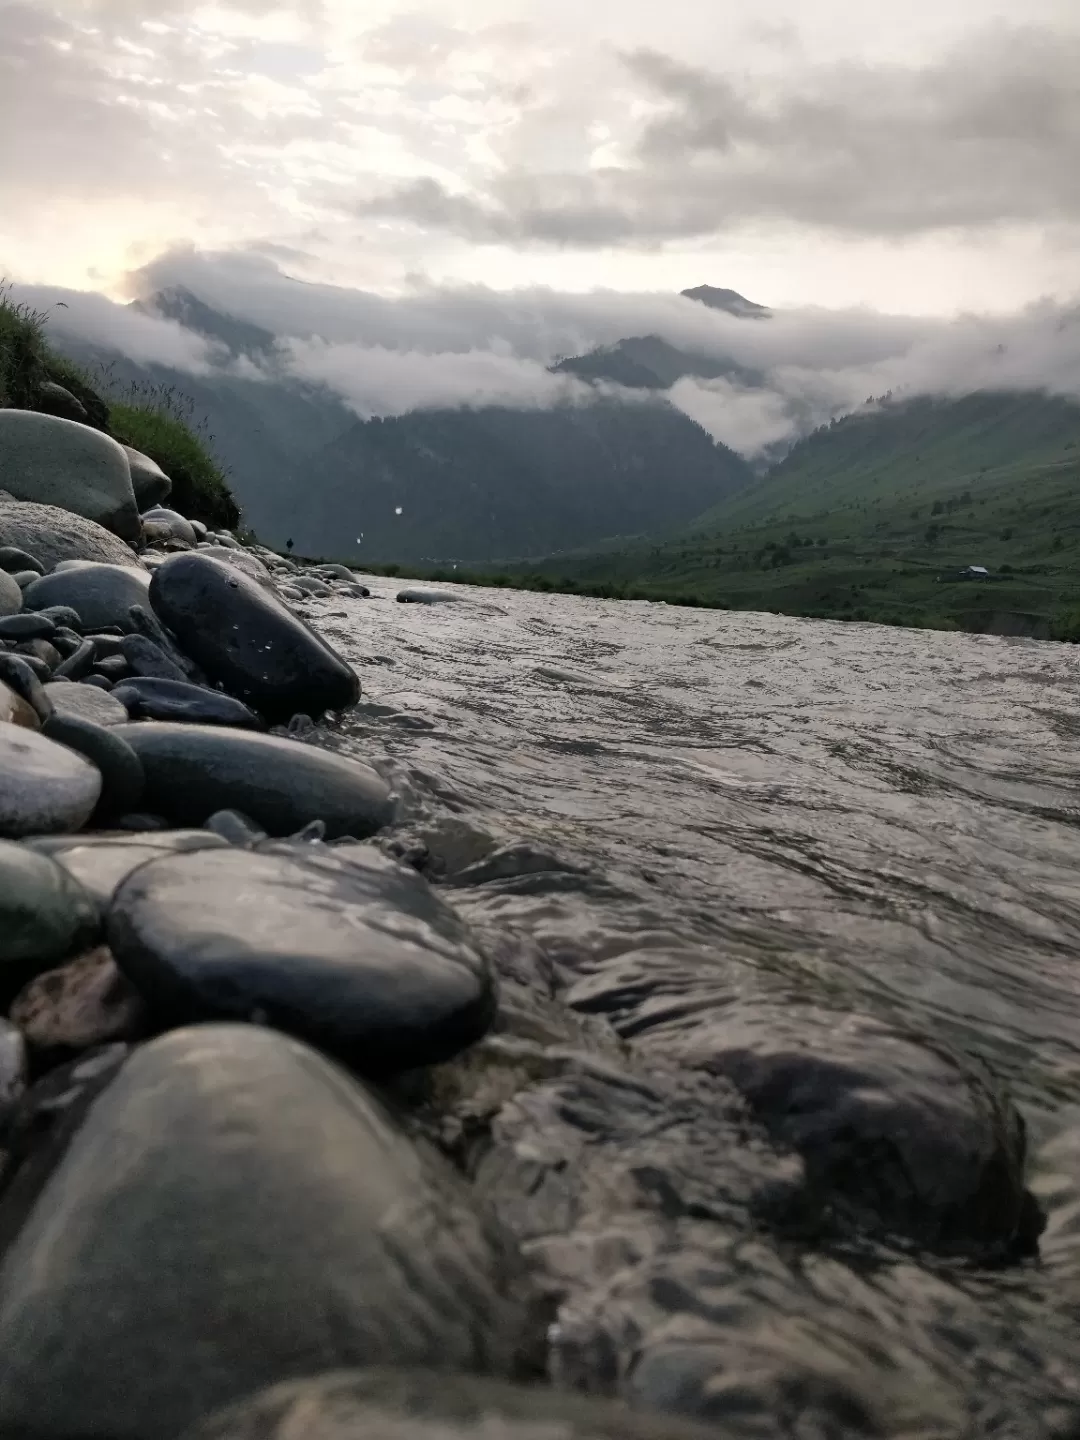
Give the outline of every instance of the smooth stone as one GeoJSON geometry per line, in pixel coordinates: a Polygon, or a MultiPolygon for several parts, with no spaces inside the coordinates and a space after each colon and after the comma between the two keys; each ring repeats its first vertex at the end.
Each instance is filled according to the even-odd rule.
{"type": "Polygon", "coordinates": [[[0,549],[0,569],[10,573],[22,571],[31,571],[41,574],[45,574],[45,567],[40,560],[17,546],[3,545],[0,549]]]}
{"type": "MultiPolygon", "coordinates": [[[[216,1413],[186,1433],[182,1440],[721,1440],[745,1435],[743,1431],[722,1431],[668,1414],[632,1411],[620,1402],[444,1371],[398,1371],[374,1368],[360,1371],[342,1371],[278,1385],[216,1413]]],[[[771,1438],[755,1430],[762,1440],[771,1438]]]]}
{"type": "Polygon", "coordinates": [[[147,804],[182,825],[202,825],[211,814],[222,809],[236,809],[249,815],[271,835],[288,836],[315,819],[325,820],[330,838],[346,834],[368,836],[390,821],[392,810],[389,787],[373,768],[311,745],[277,737],[212,726],[140,722],[116,728],[141,758],[147,780],[147,804]]]}
{"type": "Polygon", "coordinates": [[[64,626],[55,629],[51,637],[51,642],[60,652],[65,660],[75,654],[84,642],[84,638],[76,631],[64,626]]]}
{"type": "Polygon", "coordinates": [[[208,676],[271,720],[287,721],[297,711],[317,716],[328,710],[344,710],[357,701],[361,688],[355,672],[328,643],[287,608],[272,591],[224,563],[197,552],[171,557],[155,571],[150,588],[151,602],[160,619],[173,630],[182,648],[204,669],[208,676]]]}
{"type": "Polygon", "coordinates": [[[95,653],[93,643],[87,639],[78,644],[77,649],[68,655],[54,671],[54,679],[76,682],[84,678],[90,671],[94,663],[95,653]]]}
{"type": "Polygon", "coordinates": [[[121,444],[96,429],[68,420],[15,409],[0,410],[0,471],[4,478],[4,489],[19,500],[62,508],[88,519],[126,539],[138,539],[140,522],[127,458],[121,444]]]}
{"type": "Polygon", "coordinates": [[[396,597],[398,602],[403,603],[424,604],[449,603],[460,602],[462,597],[447,592],[427,591],[416,589],[407,589],[399,592],[396,597]]]}
{"type": "Polygon", "coordinates": [[[66,684],[53,682],[44,687],[44,692],[58,715],[88,720],[99,726],[112,726],[126,723],[129,718],[128,712],[122,703],[93,686],[84,683],[66,684]]]}
{"type": "Polygon", "coordinates": [[[10,577],[18,585],[21,592],[39,576],[39,572],[35,570],[22,570],[14,572],[10,572],[10,577]]]}
{"type": "Polygon", "coordinates": [[[233,550],[239,550],[242,548],[240,544],[232,534],[225,530],[209,531],[208,529],[206,538],[215,544],[220,545],[233,550]]]}
{"type": "Polygon", "coordinates": [[[197,538],[192,527],[185,517],[173,510],[158,506],[145,511],[142,515],[143,522],[166,528],[173,537],[194,545],[197,538]]]}
{"type": "Polygon", "coordinates": [[[0,1119],[7,1125],[14,1106],[20,1101],[25,1090],[28,1071],[26,1042],[18,1028],[7,1020],[0,1020],[0,1119]]]}
{"type": "Polygon", "coordinates": [[[0,617],[16,616],[23,606],[23,591],[16,579],[5,571],[0,570],[0,617]]]}
{"type": "Polygon", "coordinates": [[[74,421],[86,422],[88,417],[86,408],[79,399],[66,388],[55,381],[43,381],[36,387],[35,404],[35,411],[48,415],[74,421]]]}
{"type": "Polygon", "coordinates": [[[71,873],[48,856],[23,845],[0,840],[0,998],[5,1004],[31,977],[57,964],[79,947],[92,941],[100,926],[100,912],[93,899],[71,873]]]}
{"type": "Polygon", "coordinates": [[[74,958],[61,967],[37,975],[17,994],[8,1014],[34,1050],[55,1055],[59,1052],[76,1052],[109,1042],[137,1039],[144,1030],[145,1008],[139,995],[119,971],[108,948],[101,945],[74,958]]]}
{"type": "Polygon", "coordinates": [[[325,582],[317,578],[303,576],[296,579],[293,583],[293,588],[299,589],[302,594],[319,598],[331,596],[334,592],[331,586],[325,582]]]}
{"type": "Polygon", "coordinates": [[[98,770],[79,754],[32,731],[14,726],[0,727],[0,836],[14,837],[77,830],[90,818],[101,794],[102,780],[98,770]]]}
{"type": "Polygon", "coordinates": [[[182,682],[187,682],[187,675],[159,646],[142,634],[124,636],[121,642],[121,653],[133,676],[182,682]]]}
{"type": "Polygon", "coordinates": [[[210,1019],[245,1019],[257,1013],[271,1027],[296,1035],[365,1074],[385,1074],[446,1061],[484,1036],[495,1015],[493,971],[464,923],[415,871],[366,846],[344,851],[280,843],[252,852],[198,853],[161,859],[136,871],[116,893],[108,919],[109,943],[120,967],[134,983],[163,1027],[210,1019]],[[197,926],[191,926],[193,896],[197,898],[197,926]]]}
{"type": "Polygon", "coordinates": [[[31,661],[37,660],[51,674],[61,663],[62,658],[59,652],[48,640],[40,639],[33,639],[16,642],[15,652],[31,661]]]}
{"type": "Polygon", "coordinates": [[[57,628],[55,623],[50,617],[30,612],[24,612],[0,618],[0,640],[13,640],[18,641],[37,638],[47,638],[53,635],[57,628]]]}
{"type": "Polygon", "coordinates": [[[95,656],[97,660],[121,655],[121,642],[124,636],[101,633],[92,633],[85,636],[94,643],[95,656]]]}
{"type": "Polygon", "coordinates": [[[97,661],[94,668],[101,676],[106,678],[111,686],[118,682],[123,680],[130,676],[130,667],[125,659],[120,655],[106,657],[97,661]]]}
{"type": "Polygon", "coordinates": [[[218,545],[210,545],[200,549],[199,554],[219,561],[241,571],[264,585],[273,585],[273,577],[264,563],[256,556],[245,550],[218,545]]]}
{"type": "Polygon", "coordinates": [[[0,1278],[0,1430],[31,1430],[39,1440],[98,1435],[130,1440],[173,1435],[220,1407],[273,1383],[344,1367],[387,1364],[506,1375],[519,1373],[532,1336],[528,1284],[515,1249],[449,1164],[428,1147],[410,1142],[374,1094],[302,1045],[260,1027],[211,1025],[173,1032],[137,1049],[94,1103],[5,1258],[0,1278]]]}
{"type": "Polygon", "coordinates": [[[82,621],[79,613],[69,606],[60,605],[44,607],[32,613],[45,619],[49,619],[58,627],[68,629],[78,633],[82,628],[82,621]]]}
{"type": "Polygon", "coordinates": [[[344,565],[335,563],[330,563],[318,567],[318,572],[323,578],[340,580],[351,584],[355,582],[355,574],[344,565]]]}
{"type": "Polygon", "coordinates": [[[191,682],[199,684],[204,683],[204,678],[195,663],[179,649],[174,638],[165,628],[150,606],[137,605],[131,607],[130,618],[134,630],[154,643],[191,682]]]}
{"type": "Polygon", "coordinates": [[[171,479],[154,460],[135,449],[123,444],[123,449],[128,461],[129,471],[136,502],[140,511],[157,506],[170,495],[172,487],[171,479]]]}
{"type": "Polygon", "coordinates": [[[11,724],[35,731],[41,729],[41,719],[31,704],[22,695],[0,680],[0,724],[11,724]]]}
{"type": "Polygon", "coordinates": [[[203,522],[190,518],[189,523],[195,533],[197,542],[202,542],[206,540],[208,532],[207,526],[203,522]]]}
{"type": "Polygon", "coordinates": [[[147,603],[151,579],[149,573],[133,565],[119,566],[89,563],[53,572],[36,580],[25,592],[24,601],[26,609],[41,610],[57,605],[69,606],[79,614],[82,631],[95,630],[104,625],[118,625],[125,633],[134,629],[130,614],[131,606],[147,603]]]}
{"type": "Polygon", "coordinates": [[[269,837],[246,816],[235,810],[222,810],[209,817],[205,824],[205,829],[218,835],[231,846],[242,848],[250,848],[269,837]]]}
{"type": "Polygon", "coordinates": [[[240,701],[228,695],[185,682],[138,677],[124,680],[114,688],[113,696],[133,719],[147,719],[231,726],[244,729],[263,729],[263,723],[257,715],[240,701]]]}
{"type": "Polygon", "coordinates": [[[0,540],[4,545],[27,549],[47,571],[63,559],[76,558],[112,564],[131,564],[135,557],[130,548],[121,540],[100,525],[54,505],[43,505],[0,498],[0,540]]]}
{"type": "Polygon", "coordinates": [[[104,692],[111,691],[114,685],[114,681],[110,679],[105,675],[93,672],[85,677],[81,684],[94,687],[104,692]]]}
{"type": "Polygon", "coordinates": [[[15,651],[11,652],[10,658],[21,660],[29,668],[42,684],[46,683],[51,679],[52,673],[51,666],[37,654],[25,648],[24,643],[20,642],[15,651]]]}
{"type": "Polygon", "coordinates": [[[171,830],[160,833],[127,834],[118,832],[104,834],[46,837],[23,842],[24,846],[50,856],[73,876],[103,911],[110,905],[115,891],[133,871],[144,864],[171,854],[227,848],[227,842],[214,833],[200,830],[171,830]]]}
{"type": "Polygon", "coordinates": [[[52,715],[53,705],[35,669],[25,657],[0,651],[0,680],[31,706],[40,721],[44,722],[52,715]]]}
{"type": "Polygon", "coordinates": [[[102,791],[92,819],[98,822],[105,816],[123,815],[136,810],[142,802],[145,786],[142,764],[133,750],[117,733],[116,727],[108,728],[81,717],[56,710],[43,727],[43,735],[82,755],[96,767],[101,776],[102,791]]]}

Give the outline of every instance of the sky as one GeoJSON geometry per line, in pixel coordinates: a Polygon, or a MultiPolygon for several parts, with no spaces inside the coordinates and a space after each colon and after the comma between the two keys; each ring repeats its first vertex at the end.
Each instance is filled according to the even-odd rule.
{"type": "Polygon", "coordinates": [[[71,287],[123,298],[160,256],[202,252],[265,261],[297,280],[402,298],[442,289],[658,295],[702,283],[732,287],[776,309],[863,307],[895,316],[1009,315],[1041,300],[1066,305],[1080,294],[1080,12],[1076,0],[912,0],[893,8],[858,0],[618,0],[416,0],[292,0],[180,4],[168,0],[0,0],[0,274],[25,284],[71,287]]]}

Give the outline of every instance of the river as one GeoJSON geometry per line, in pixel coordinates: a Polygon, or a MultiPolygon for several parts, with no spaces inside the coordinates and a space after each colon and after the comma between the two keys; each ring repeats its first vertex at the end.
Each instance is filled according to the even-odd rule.
{"type": "Polygon", "coordinates": [[[1080,1329],[1080,868],[1080,649],[1038,642],[453,586],[453,603],[395,605],[395,582],[367,576],[373,599],[312,601],[306,611],[360,671],[365,698],[329,742],[389,772],[401,797],[393,844],[444,886],[451,900],[502,947],[509,1008],[538,1013],[506,1029],[504,1065],[522,1072],[486,1109],[481,1146],[450,1139],[533,1258],[552,1305],[545,1368],[557,1381],[725,1420],[736,1435],[1080,1435],[1074,1365],[1080,1329]],[[1007,1151],[1008,1114],[991,1109],[1005,1086],[1027,1126],[1028,1180],[1050,1220],[1038,1247],[1011,1245],[965,1194],[991,1130],[1007,1151]],[[868,1197],[865,1116],[876,1109],[909,1198],[868,1197]],[[853,1135],[858,1176],[815,1173],[815,1145],[853,1135]],[[791,1080],[789,1058],[809,1053],[832,1077],[791,1080]],[[844,1191],[822,1219],[821,1184],[844,1191]],[[838,1086],[849,1118],[833,1114],[838,1086]]]}

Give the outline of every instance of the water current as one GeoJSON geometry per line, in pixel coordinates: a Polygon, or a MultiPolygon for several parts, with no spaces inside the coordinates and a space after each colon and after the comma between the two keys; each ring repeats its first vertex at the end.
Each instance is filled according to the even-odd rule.
{"type": "Polygon", "coordinates": [[[483,1138],[463,1160],[532,1256],[552,1306],[544,1367],[556,1381],[723,1420],[733,1435],[1080,1435],[1080,649],[1047,643],[454,586],[449,604],[393,604],[394,583],[371,576],[372,600],[311,602],[310,615],[361,673],[365,698],[329,742],[391,774],[401,799],[392,844],[429,872],[463,913],[500,944],[508,1002],[521,1021],[506,1028],[496,1100],[454,1092],[483,1138]],[[1004,1090],[1027,1125],[1027,1181],[1049,1221],[1035,1248],[1031,1206],[1003,1178],[1024,1144],[1004,1090]]]}

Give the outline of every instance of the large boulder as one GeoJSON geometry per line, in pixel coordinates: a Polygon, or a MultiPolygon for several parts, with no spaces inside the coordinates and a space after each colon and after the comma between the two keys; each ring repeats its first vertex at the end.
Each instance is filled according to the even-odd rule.
{"type": "Polygon", "coordinates": [[[122,446],[128,460],[134,494],[140,511],[158,505],[168,497],[171,491],[172,483],[170,478],[155,461],[141,452],[126,445],[122,446]]]}
{"type": "Polygon", "coordinates": [[[134,564],[134,554],[126,544],[100,525],[56,505],[0,499],[0,545],[28,551],[46,570],[65,560],[76,559],[119,565],[134,564]]]}
{"type": "Polygon", "coordinates": [[[529,1346],[538,1312],[529,1310],[521,1263],[503,1233],[477,1209],[473,1193],[441,1157],[411,1144],[377,1097],[309,1049],[260,1026],[207,1026],[173,1032],[137,1050],[93,1107],[23,1226],[0,1272],[0,1432],[56,1440],[82,1434],[137,1440],[175,1435],[213,1410],[275,1382],[350,1365],[389,1364],[513,1376],[529,1346]]]}
{"type": "Polygon", "coordinates": [[[28,411],[0,409],[0,487],[21,500],[55,505],[91,520],[126,539],[137,540],[142,530],[127,457],[121,444],[85,424],[28,411]]]}

